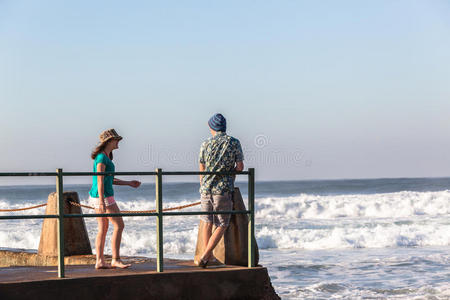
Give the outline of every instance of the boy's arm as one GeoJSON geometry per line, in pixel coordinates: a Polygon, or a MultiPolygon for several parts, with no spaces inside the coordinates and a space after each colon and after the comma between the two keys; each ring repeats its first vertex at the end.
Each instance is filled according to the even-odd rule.
{"type": "MultiPolygon", "coordinates": [[[[199,171],[201,172],[205,171],[205,164],[201,163],[199,163],[199,171]]],[[[202,183],[203,175],[199,175],[200,180],[200,184],[202,183]]]]}

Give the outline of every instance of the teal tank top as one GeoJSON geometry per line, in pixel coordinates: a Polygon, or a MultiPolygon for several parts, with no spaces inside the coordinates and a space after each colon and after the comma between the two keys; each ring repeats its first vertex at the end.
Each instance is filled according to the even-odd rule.
{"type": "MultiPolygon", "coordinates": [[[[113,163],[109,157],[103,153],[99,153],[96,157],[94,161],[93,168],[93,172],[97,172],[97,164],[100,163],[106,165],[105,172],[115,172],[115,167],[113,163]]],[[[104,198],[114,196],[113,186],[113,182],[114,176],[104,176],[104,198]]],[[[97,176],[93,176],[92,186],[89,195],[94,198],[99,198],[97,180],[97,176]]]]}

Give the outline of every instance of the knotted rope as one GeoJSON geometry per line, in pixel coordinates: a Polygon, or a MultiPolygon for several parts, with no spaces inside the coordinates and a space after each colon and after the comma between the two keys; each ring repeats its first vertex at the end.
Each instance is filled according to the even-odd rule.
{"type": "Polygon", "coordinates": [[[22,208],[14,209],[0,209],[0,212],[10,212],[21,211],[28,210],[41,207],[48,205],[45,203],[43,204],[42,204],[34,206],[22,208]]]}
{"type": "MultiPolygon", "coordinates": [[[[188,204],[186,205],[168,208],[163,209],[163,211],[167,211],[178,210],[194,206],[201,204],[201,202],[196,202],[194,203],[188,204]]],[[[152,213],[156,212],[156,209],[152,210],[148,210],[134,211],[121,210],[121,212],[126,213],[152,213]]],[[[95,209],[94,207],[85,205],[79,204],[75,202],[69,201],[69,203],[75,206],[91,209],[95,209]]]]}
{"type": "MultiPolygon", "coordinates": [[[[44,204],[40,204],[35,206],[28,207],[15,209],[0,209],[0,212],[12,212],[28,210],[37,208],[42,207],[47,205],[45,202],[44,204]]],[[[202,202],[196,202],[189,204],[175,207],[167,208],[163,209],[163,211],[167,211],[178,210],[198,205],[202,202]]],[[[151,210],[133,211],[129,211],[123,210],[120,212],[127,213],[152,213],[157,211],[155,210],[151,210]]],[[[95,209],[94,207],[77,203],[72,201],[69,201],[70,204],[76,206],[89,209],[95,209]]]]}

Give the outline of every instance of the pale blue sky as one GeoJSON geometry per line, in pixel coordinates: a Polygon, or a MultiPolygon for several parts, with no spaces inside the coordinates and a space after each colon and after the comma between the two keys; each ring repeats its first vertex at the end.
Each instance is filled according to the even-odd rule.
{"type": "Polygon", "coordinates": [[[0,171],[48,171],[59,167],[73,171],[91,170],[90,152],[102,130],[113,127],[125,137],[115,155],[118,171],[152,170],[156,167],[172,170],[196,170],[197,154],[201,141],[208,137],[207,119],[215,112],[222,112],[228,120],[229,133],[240,139],[245,149],[248,166],[256,167],[259,180],[340,178],[450,176],[450,17],[450,1],[128,1],[0,1],[0,117],[2,145],[0,171]]]}

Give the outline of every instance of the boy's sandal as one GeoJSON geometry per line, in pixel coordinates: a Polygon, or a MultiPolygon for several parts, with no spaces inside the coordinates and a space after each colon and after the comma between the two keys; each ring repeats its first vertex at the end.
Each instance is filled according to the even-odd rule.
{"type": "Polygon", "coordinates": [[[222,265],[224,264],[216,258],[213,258],[209,260],[208,263],[208,264],[217,266],[222,265]]]}
{"type": "Polygon", "coordinates": [[[205,268],[207,267],[208,261],[208,260],[199,259],[201,260],[198,262],[198,267],[205,268]]]}

